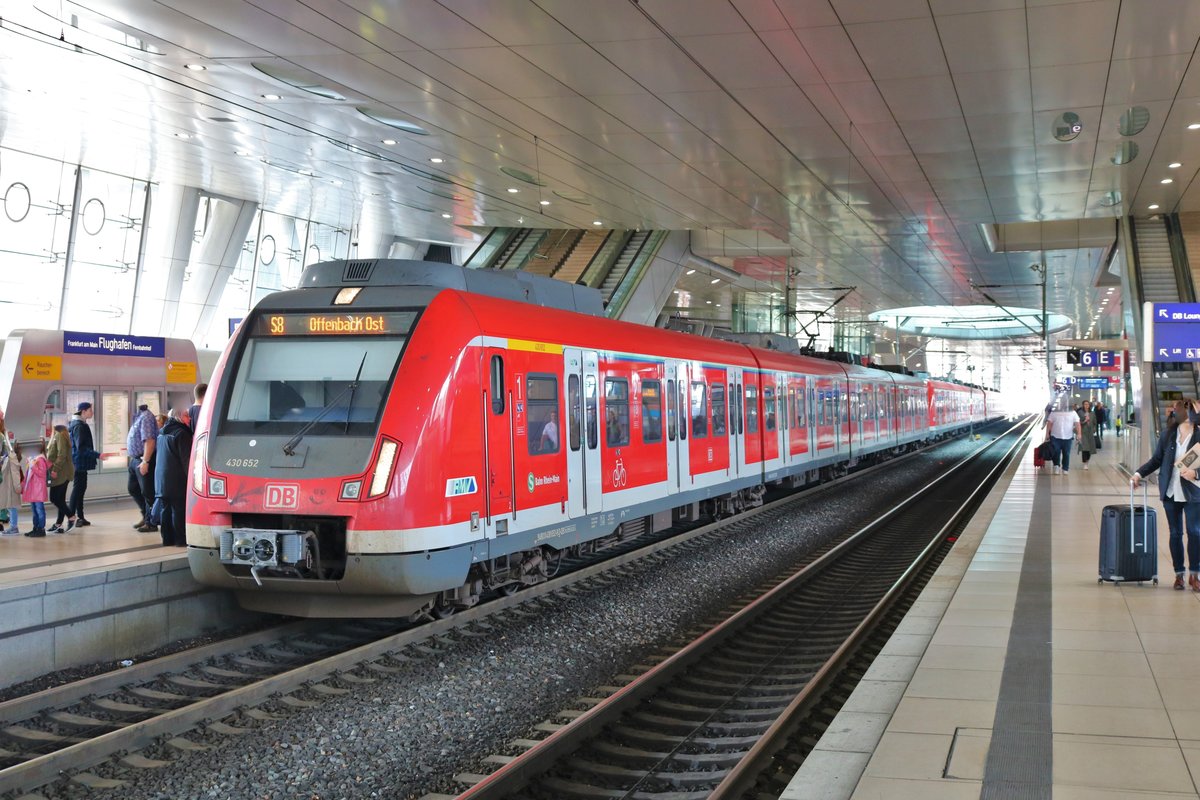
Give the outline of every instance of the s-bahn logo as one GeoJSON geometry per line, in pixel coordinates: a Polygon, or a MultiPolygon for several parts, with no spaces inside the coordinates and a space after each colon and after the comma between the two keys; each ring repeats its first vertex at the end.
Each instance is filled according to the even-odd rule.
{"type": "Polygon", "coordinates": [[[286,509],[297,509],[300,490],[299,484],[267,484],[265,488],[265,497],[264,504],[265,508],[286,509]]]}
{"type": "Polygon", "coordinates": [[[474,476],[447,479],[446,488],[445,497],[451,497],[473,494],[477,492],[477,482],[474,476]]]}

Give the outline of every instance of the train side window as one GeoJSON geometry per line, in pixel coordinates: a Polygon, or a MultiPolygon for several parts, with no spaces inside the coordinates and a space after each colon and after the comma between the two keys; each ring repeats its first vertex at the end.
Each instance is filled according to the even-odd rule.
{"type": "Polygon", "coordinates": [[[711,390],[712,420],[712,432],[714,436],[724,437],[727,433],[726,416],[726,391],[723,383],[714,383],[711,390]]]}
{"type": "Polygon", "coordinates": [[[569,445],[572,452],[579,451],[581,446],[581,404],[579,375],[569,375],[568,380],[569,445]]]}
{"type": "Polygon", "coordinates": [[[491,407],[493,414],[498,415],[503,414],[505,410],[503,359],[498,355],[493,355],[490,364],[490,381],[491,407]]]}
{"type": "Polygon", "coordinates": [[[678,398],[679,416],[678,420],[679,428],[679,440],[687,440],[688,420],[688,410],[687,385],[685,380],[681,379],[678,384],[678,398]]]}
{"type": "Polygon", "coordinates": [[[624,379],[605,378],[605,387],[606,422],[605,427],[607,446],[612,447],[628,446],[629,442],[629,388],[628,381],[624,379]]]}
{"type": "Polygon", "coordinates": [[[667,419],[668,437],[669,441],[675,441],[677,436],[677,398],[675,392],[675,380],[668,380],[667,385],[667,419]]]}
{"type": "Polygon", "coordinates": [[[707,388],[705,382],[691,382],[691,424],[693,439],[703,438],[708,435],[707,404],[707,388]]]}
{"type": "Polygon", "coordinates": [[[559,452],[561,429],[559,418],[558,387],[556,376],[530,375],[526,382],[526,402],[527,420],[526,433],[528,452],[532,455],[551,454],[559,452]]]}
{"type": "Polygon", "coordinates": [[[588,450],[595,450],[598,445],[598,433],[597,378],[592,375],[585,375],[584,382],[584,395],[586,426],[587,444],[588,450]]]}
{"type": "Polygon", "coordinates": [[[757,387],[750,385],[745,385],[745,429],[747,434],[753,434],[758,432],[758,402],[757,387]]]}
{"type": "Polygon", "coordinates": [[[764,386],[763,391],[765,431],[776,431],[776,406],[775,391],[773,387],[768,386],[764,386]]]}
{"type": "Polygon", "coordinates": [[[796,395],[797,405],[795,411],[795,418],[797,423],[797,427],[805,429],[807,420],[806,411],[806,397],[804,384],[800,382],[796,395]]]}
{"type": "Polygon", "coordinates": [[[644,443],[656,443],[662,441],[662,409],[661,382],[657,380],[644,380],[641,385],[642,429],[644,443]]]}

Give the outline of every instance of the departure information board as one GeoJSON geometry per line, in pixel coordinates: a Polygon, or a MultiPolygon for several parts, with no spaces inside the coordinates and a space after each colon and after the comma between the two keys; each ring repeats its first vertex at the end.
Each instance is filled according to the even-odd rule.
{"type": "Polygon", "coordinates": [[[375,336],[404,335],[409,332],[416,317],[416,311],[399,312],[317,313],[297,313],[263,314],[257,318],[254,330],[255,335],[268,337],[283,336],[375,336]]]}

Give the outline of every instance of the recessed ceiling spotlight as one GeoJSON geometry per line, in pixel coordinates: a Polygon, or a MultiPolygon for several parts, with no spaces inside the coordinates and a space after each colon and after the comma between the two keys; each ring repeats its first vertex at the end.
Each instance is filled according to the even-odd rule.
{"type": "Polygon", "coordinates": [[[510,193],[514,194],[519,192],[519,189],[512,187],[511,187],[507,189],[507,192],[510,193]]]}
{"type": "Polygon", "coordinates": [[[691,275],[695,273],[696,269],[692,268],[694,269],[689,269],[686,271],[686,275],[691,275]]]}
{"type": "Polygon", "coordinates": [[[184,66],[187,70],[194,71],[206,71],[206,66],[199,64],[193,64],[185,64],[184,66]]]}
{"type": "Polygon", "coordinates": [[[601,220],[594,220],[592,224],[595,226],[600,226],[603,224],[601,220]]]}
{"type": "Polygon", "coordinates": [[[191,135],[187,133],[183,132],[175,132],[174,136],[181,139],[190,139],[191,135]]]}
{"type": "Polygon", "coordinates": [[[1150,204],[1148,207],[1149,210],[1156,210],[1160,207],[1159,204],[1150,204]]]}
{"type": "Polygon", "coordinates": [[[338,187],[343,186],[343,181],[338,179],[336,179],[332,181],[333,185],[338,187]]]}
{"type": "Polygon", "coordinates": [[[277,94],[271,93],[261,94],[261,98],[268,101],[274,101],[282,99],[282,96],[277,94]]]}
{"type": "Polygon", "coordinates": [[[525,221],[523,217],[518,217],[517,221],[519,225],[520,224],[524,224],[525,221]]]}
{"type": "Polygon", "coordinates": [[[710,281],[710,284],[716,284],[720,282],[720,278],[715,278],[710,281]]]}
{"type": "Polygon", "coordinates": [[[432,163],[436,164],[440,164],[444,162],[444,159],[440,157],[430,157],[429,160],[432,163]]]}
{"type": "Polygon", "coordinates": [[[445,219],[450,219],[452,215],[448,213],[444,213],[440,216],[445,219]]]}
{"type": "Polygon", "coordinates": [[[385,139],[381,140],[381,143],[388,146],[396,145],[396,140],[388,138],[390,139],[385,139]]]}
{"type": "Polygon", "coordinates": [[[1179,168],[1182,166],[1181,162],[1170,162],[1172,163],[1168,164],[1168,168],[1174,169],[1179,168]]]}
{"type": "Polygon", "coordinates": [[[712,304],[712,301],[707,299],[706,304],[712,304]]]}
{"type": "Polygon", "coordinates": [[[1165,178],[1161,180],[1160,181],[1161,184],[1168,184],[1173,183],[1173,179],[1169,178],[1165,178]]]}
{"type": "Polygon", "coordinates": [[[549,206],[552,202],[548,200],[542,200],[538,203],[543,206],[549,206]]]}
{"type": "Polygon", "coordinates": [[[1200,123],[1192,123],[1186,127],[1190,130],[1195,130],[1200,129],[1200,123]]]}
{"type": "Polygon", "coordinates": [[[715,307],[721,307],[721,304],[716,302],[715,307]]]}

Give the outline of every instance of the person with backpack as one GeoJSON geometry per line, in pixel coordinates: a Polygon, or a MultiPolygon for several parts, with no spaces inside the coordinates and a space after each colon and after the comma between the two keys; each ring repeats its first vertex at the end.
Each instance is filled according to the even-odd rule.
{"type": "Polygon", "coordinates": [[[69,507],[67,532],[76,527],[84,527],[92,524],[84,516],[84,502],[88,481],[88,472],[97,469],[100,453],[94,449],[93,437],[88,422],[94,415],[91,402],[83,401],[78,404],[76,412],[73,416],[68,429],[72,452],[72,460],[75,472],[69,507]]]}

